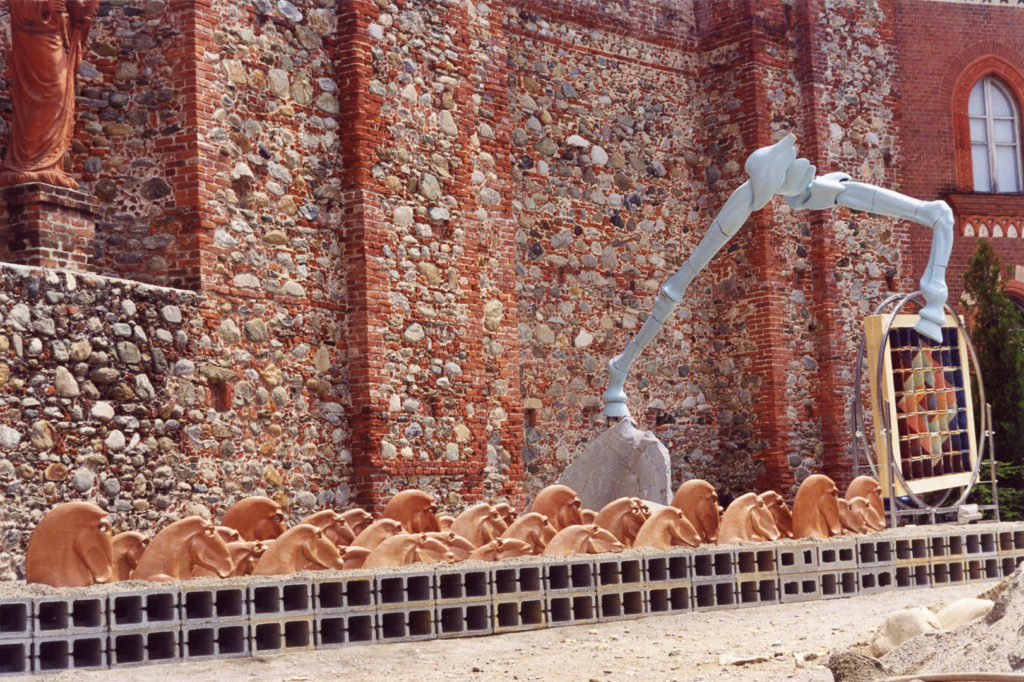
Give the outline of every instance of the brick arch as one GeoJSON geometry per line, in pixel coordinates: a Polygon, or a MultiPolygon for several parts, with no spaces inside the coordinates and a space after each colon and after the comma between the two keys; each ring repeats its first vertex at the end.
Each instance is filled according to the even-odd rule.
{"type": "Polygon", "coordinates": [[[968,112],[968,101],[971,90],[978,81],[987,76],[995,76],[1005,84],[1016,101],[1019,115],[1024,115],[1024,66],[1019,55],[998,55],[989,53],[975,58],[962,68],[952,87],[952,104],[956,161],[956,182],[958,192],[973,192],[973,173],[971,157],[971,147],[968,112]]]}

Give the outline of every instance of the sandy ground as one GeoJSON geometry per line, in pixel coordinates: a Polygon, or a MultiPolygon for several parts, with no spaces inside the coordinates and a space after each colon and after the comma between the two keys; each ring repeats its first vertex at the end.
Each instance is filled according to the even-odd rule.
{"type": "Polygon", "coordinates": [[[566,627],[495,636],[353,647],[249,658],[90,672],[69,672],[25,678],[35,680],[156,681],[222,682],[233,680],[308,682],[323,680],[404,680],[452,682],[456,680],[681,680],[694,681],[731,680],[796,680],[802,682],[833,680],[823,663],[830,650],[865,642],[888,614],[905,607],[948,603],[962,597],[975,596],[997,583],[990,582],[950,587],[901,591],[843,599],[641,619],[604,624],[566,627]],[[728,663],[736,659],[762,659],[751,663],[728,663]]]}

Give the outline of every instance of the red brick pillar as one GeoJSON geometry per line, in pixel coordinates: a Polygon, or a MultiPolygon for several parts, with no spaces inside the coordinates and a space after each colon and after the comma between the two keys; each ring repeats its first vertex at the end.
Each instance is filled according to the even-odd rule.
{"type": "Polygon", "coordinates": [[[41,183],[27,183],[0,188],[0,213],[3,217],[3,230],[0,239],[0,261],[34,266],[86,270],[92,254],[98,201],[93,197],[79,191],[41,183]]]}

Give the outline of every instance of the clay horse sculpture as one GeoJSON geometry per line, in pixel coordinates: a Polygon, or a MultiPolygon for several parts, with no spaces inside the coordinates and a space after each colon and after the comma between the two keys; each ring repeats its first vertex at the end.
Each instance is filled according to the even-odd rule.
{"type": "Polygon", "coordinates": [[[548,517],[550,524],[558,531],[570,526],[583,524],[582,505],[579,497],[573,489],[563,485],[552,485],[543,489],[538,493],[531,506],[530,511],[542,514],[548,517]]]}
{"type": "Polygon", "coordinates": [[[86,502],[70,502],[55,506],[39,523],[29,539],[25,561],[26,582],[40,583],[57,587],[82,587],[118,579],[114,567],[111,527],[105,511],[97,506],[86,502]]]}
{"type": "Polygon", "coordinates": [[[671,505],[681,510],[687,519],[698,533],[703,543],[717,543],[721,509],[718,503],[718,497],[713,485],[701,479],[693,479],[683,483],[675,493],[671,505]]]}
{"type": "Polygon", "coordinates": [[[770,510],[763,500],[756,493],[750,492],[736,498],[728,507],[722,517],[719,530],[718,543],[722,544],[755,541],[769,541],[778,539],[780,534],[770,510]]]}
{"type": "Polygon", "coordinates": [[[196,566],[206,567],[222,578],[228,577],[234,568],[228,546],[211,522],[198,516],[191,516],[170,524],[154,536],[143,553],[133,574],[134,579],[165,582],[190,578],[196,566]]]}
{"type": "Polygon", "coordinates": [[[275,539],[286,530],[284,512],[280,504],[270,498],[255,496],[242,499],[237,502],[226,512],[221,525],[236,529],[244,540],[250,541],[257,540],[265,541],[275,539]]]}
{"type": "Polygon", "coordinates": [[[842,530],[839,508],[838,491],[832,479],[824,475],[816,474],[810,476],[801,483],[793,503],[793,537],[797,539],[802,538],[826,538],[841,534],[842,530]]]}

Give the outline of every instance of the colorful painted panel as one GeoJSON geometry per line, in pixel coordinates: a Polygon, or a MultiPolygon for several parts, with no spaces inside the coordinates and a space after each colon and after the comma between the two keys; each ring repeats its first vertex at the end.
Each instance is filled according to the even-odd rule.
{"type": "Polygon", "coordinates": [[[958,340],[958,330],[946,326],[941,344],[932,341],[911,328],[895,328],[890,330],[889,339],[899,452],[902,474],[907,481],[971,471],[970,446],[963,368],[958,340]]]}

